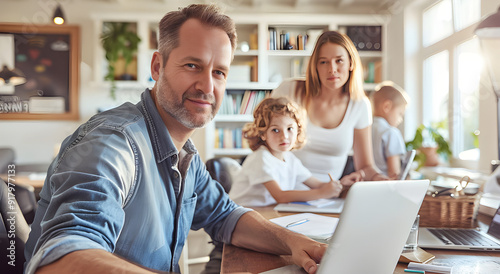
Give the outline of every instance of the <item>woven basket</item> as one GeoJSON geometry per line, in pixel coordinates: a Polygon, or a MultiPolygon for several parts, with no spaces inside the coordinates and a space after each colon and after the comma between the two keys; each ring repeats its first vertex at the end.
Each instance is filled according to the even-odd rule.
{"type": "Polygon", "coordinates": [[[429,195],[426,195],[419,212],[420,218],[420,227],[442,227],[465,228],[471,228],[476,226],[476,219],[478,211],[480,197],[480,193],[475,195],[462,195],[458,197],[443,196],[433,197],[429,195]]]}

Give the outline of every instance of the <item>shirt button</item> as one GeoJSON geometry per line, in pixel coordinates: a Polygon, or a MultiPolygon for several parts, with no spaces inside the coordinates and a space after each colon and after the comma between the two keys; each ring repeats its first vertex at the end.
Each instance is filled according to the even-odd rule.
{"type": "Polygon", "coordinates": [[[174,177],[177,178],[179,177],[178,173],[174,173],[174,177]]]}

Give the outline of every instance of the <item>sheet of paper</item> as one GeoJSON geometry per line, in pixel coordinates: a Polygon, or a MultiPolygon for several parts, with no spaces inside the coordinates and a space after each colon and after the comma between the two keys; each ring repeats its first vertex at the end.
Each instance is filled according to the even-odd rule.
{"type": "Polygon", "coordinates": [[[303,274],[307,273],[304,269],[296,265],[289,265],[285,266],[260,273],[261,274],[303,274]]]}
{"type": "Polygon", "coordinates": [[[300,212],[323,213],[341,213],[343,208],[344,203],[344,199],[337,198],[333,199],[321,199],[316,201],[312,201],[305,203],[292,203],[278,204],[273,210],[288,212],[300,212]]]}
{"type": "Polygon", "coordinates": [[[302,213],[271,219],[269,220],[272,222],[296,232],[303,234],[314,239],[325,240],[333,235],[333,231],[334,232],[340,218],[324,216],[316,214],[310,213],[302,213]]]}
{"type": "Polygon", "coordinates": [[[331,199],[317,199],[319,200],[314,200],[306,202],[291,202],[291,204],[299,204],[313,206],[320,208],[318,207],[323,207],[336,204],[337,202],[337,200],[331,199]]]}

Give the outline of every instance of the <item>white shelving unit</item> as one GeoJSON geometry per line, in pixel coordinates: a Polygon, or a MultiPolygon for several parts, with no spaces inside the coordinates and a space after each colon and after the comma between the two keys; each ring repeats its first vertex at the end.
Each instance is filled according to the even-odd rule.
{"type": "MultiPolygon", "coordinates": [[[[244,41],[248,42],[251,49],[245,52],[238,48],[235,52],[234,60],[232,64],[233,68],[239,65],[253,65],[255,70],[250,77],[250,81],[236,82],[228,78],[226,89],[230,91],[259,90],[274,90],[283,79],[298,76],[296,71],[301,69],[292,66],[292,61],[301,62],[304,70],[312,50],[311,47],[300,50],[269,50],[269,28],[274,28],[279,31],[284,30],[295,33],[306,34],[310,29],[317,30],[338,30],[340,26],[382,26],[382,51],[359,51],[363,63],[376,61],[382,65],[381,71],[382,77],[386,74],[385,64],[387,59],[387,54],[385,50],[386,40],[386,27],[389,16],[377,15],[315,14],[229,14],[237,24],[238,39],[240,43],[244,41]],[[256,39],[256,44],[251,42],[256,39]]],[[[96,48],[94,48],[94,68],[93,85],[108,87],[109,83],[103,81],[106,70],[106,62],[103,49],[100,45],[100,37],[103,22],[132,22],[136,24],[138,35],[142,38],[137,55],[137,81],[117,81],[117,93],[121,89],[134,89],[141,90],[147,87],[152,87],[154,82],[150,81],[150,60],[155,49],[151,49],[150,42],[151,32],[165,13],[152,14],[148,13],[99,13],[91,15],[94,22],[94,35],[96,48]]],[[[241,127],[253,119],[251,115],[217,115],[213,121],[205,127],[205,160],[215,157],[226,156],[239,158],[252,152],[248,149],[233,149],[215,148],[215,139],[214,132],[217,127],[241,127]]],[[[365,85],[365,90],[370,91],[375,87],[376,83],[369,83],[365,85]]],[[[312,47],[315,41],[311,43],[312,47]]]]}
{"type": "MultiPolygon", "coordinates": [[[[230,16],[236,21],[239,42],[247,42],[252,46],[250,41],[252,34],[257,33],[257,48],[251,48],[247,53],[236,49],[233,65],[251,64],[257,60],[257,79],[247,82],[232,82],[229,77],[226,90],[271,90],[277,87],[283,79],[296,76],[292,70],[292,60],[300,60],[306,67],[308,58],[312,51],[311,47],[301,50],[269,50],[269,27],[287,31],[306,34],[309,29],[338,30],[340,26],[352,25],[357,26],[382,26],[382,51],[359,51],[362,63],[366,63],[376,61],[382,64],[382,78],[386,73],[385,63],[386,55],[384,46],[386,42],[386,31],[387,17],[376,15],[324,15],[312,14],[308,15],[302,14],[256,14],[248,15],[234,14],[230,16]]],[[[215,148],[215,136],[216,128],[231,128],[240,127],[254,119],[251,115],[219,115],[205,128],[205,159],[216,157],[227,156],[235,158],[240,158],[250,153],[251,149],[225,148],[215,148]]],[[[369,92],[374,89],[376,83],[365,83],[364,89],[369,92]]],[[[314,46],[314,42],[310,44],[314,46]]]]}

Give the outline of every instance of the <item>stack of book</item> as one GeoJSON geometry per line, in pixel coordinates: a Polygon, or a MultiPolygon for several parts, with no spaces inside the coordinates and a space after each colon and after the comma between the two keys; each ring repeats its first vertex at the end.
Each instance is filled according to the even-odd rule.
{"type": "Polygon", "coordinates": [[[219,111],[219,114],[226,115],[232,115],[243,114],[252,115],[253,111],[262,100],[270,95],[270,90],[247,90],[242,92],[241,91],[227,92],[223,100],[221,108],[219,111]]]}

